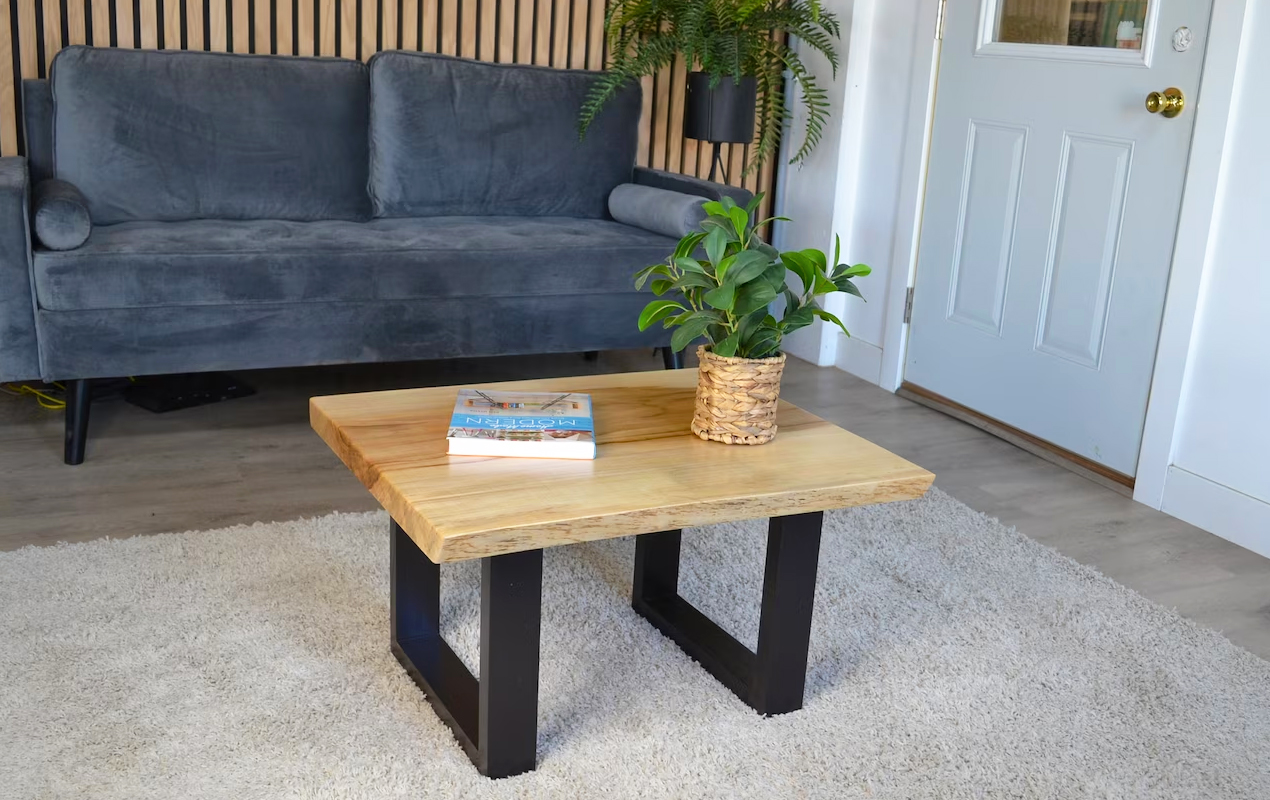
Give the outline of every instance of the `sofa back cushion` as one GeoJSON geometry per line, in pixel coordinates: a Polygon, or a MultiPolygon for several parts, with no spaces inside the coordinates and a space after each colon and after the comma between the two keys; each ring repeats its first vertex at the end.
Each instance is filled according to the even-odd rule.
{"type": "Polygon", "coordinates": [[[591,127],[585,140],[579,141],[577,123],[579,108],[598,75],[593,72],[516,65],[490,64],[436,55],[388,51],[371,58],[370,189],[376,216],[556,216],[605,219],[607,199],[613,188],[630,180],[635,160],[641,104],[640,86],[632,84],[611,101],[591,127]]]}
{"type": "Polygon", "coordinates": [[[137,220],[240,219],[368,219],[370,207],[367,191],[369,78],[364,64],[348,60],[72,47],[58,53],[52,68],[54,107],[54,166],[57,177],[75,184],[87,198],[95,225],[137,220]]]}

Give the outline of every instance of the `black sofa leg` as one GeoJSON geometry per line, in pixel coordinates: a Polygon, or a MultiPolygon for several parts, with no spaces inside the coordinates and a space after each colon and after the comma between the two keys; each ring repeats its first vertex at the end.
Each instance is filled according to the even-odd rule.
{"type": "Polygon", "coordinates": [[[669,347],[660,348],[665,369],[682,369],[684,365],[683,362],[683,351],[675,352],[669,347]]]}
{"type": "Polygon", "coordinates": [[[82,463],[84,459],[91,401],[91,380],[87,379],[66,381],[65,437],[64,462],[69,465],[77,465],[82,463]]]}

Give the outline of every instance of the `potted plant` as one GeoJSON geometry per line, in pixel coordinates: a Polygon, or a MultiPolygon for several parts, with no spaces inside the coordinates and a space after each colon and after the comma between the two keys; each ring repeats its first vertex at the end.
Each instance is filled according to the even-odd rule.
{"type": "Polygon", "coordinates": [[[819,249],[779,252],[757,236],[758,229],[780,217],[752,223],[752,213],[762,199],[761,193],[743,208],[727,197],[703,205],[708,215],[699,231],[684,235],[667,261],[641,269],[634,278],[637,290],[648,286],[658,298],[644,308],[637,323],[642,331],[659,322],[673,330],[670,347],[677,353],[703,336],[709,344],[699,347],[699,377],[692,431],[702,438],[732,444],[764,444],[776,435],[775,417],[785,356],[780,347],[785,335],[811,324],[818,317],[849,333],[841,321],[818,304],[819,295],[840,291],[864,298],[852,280],[870,274],[870,266],[839,264],[839,240],[831,263],[819,249]],[[770,313],[769,306],[780,297],[785,302],[779,318],[770,313]]]}
{"type": "Polygon", "coordinates": [[[612,56],[610,65],[587,97],[579,116],[582,135],[601,108],[625,82],[650,76],[671,65],[678,53],[690,67],[683,133],[690,138],[714,142],[753,142],[757,107],[758,141],[746,173],[773,155],[787,114],[782,94],[786,69],[796,82],[808,113],[805,138],[790,163],[802,162],[818,143],[830,109],[828,99],[787,39],[792,35],[827,58],[836,75],[838,60],[833,41],[841,36],[837,16],[820,8],[820,0],[612,0],[605,21],[612,56]]]}

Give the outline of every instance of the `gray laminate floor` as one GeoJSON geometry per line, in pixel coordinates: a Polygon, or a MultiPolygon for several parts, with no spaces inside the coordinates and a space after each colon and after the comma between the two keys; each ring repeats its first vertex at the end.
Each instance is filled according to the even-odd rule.
{"type": "MultiPolygon", "coordinates": [[[[157,416],[113,398],[94,404],[87,462],[76,468],[61,464],[62,415],[41,409],[32,401],[0,395],[0,551],[25,545],[196,529],[376,508],[372,498],[308,428],[306,400],[310,395],[440,384],[659,368],[660,359],[647,352],[614,352],[591,362],[574,355],[270,371],[241,374],[261,391],[254,397],[157,416]]],[[[902,399],[839,371],[791,361],[782,391],[790,400],[936,472],[936,484],[956,498],[1181,613],[1225,633],[1232,641],[1270,659],[1270,561],[1046,462],[973,427],[902,399]]]]}

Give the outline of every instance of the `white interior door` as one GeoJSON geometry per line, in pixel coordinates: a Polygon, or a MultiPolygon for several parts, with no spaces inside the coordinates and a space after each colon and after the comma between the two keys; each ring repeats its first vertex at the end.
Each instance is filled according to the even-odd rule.
{"type": "Polygon", "coordinates": [[[1187,161],[1211,0],[948,0],[905,380],[1127,475],[1135,472],[1187,161]],[[1147,95],[1173,86],[1182,90],[1187,104],[1172,118],[1146,110],[1147,95]]]}

